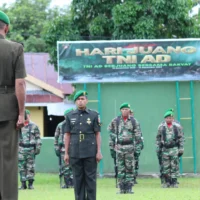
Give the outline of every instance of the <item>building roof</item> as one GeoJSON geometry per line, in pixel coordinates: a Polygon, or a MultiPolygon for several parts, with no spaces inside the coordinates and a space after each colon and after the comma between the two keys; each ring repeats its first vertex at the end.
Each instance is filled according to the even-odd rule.
{"type": "Polygon", "coordinates": [[[71,84],[65,83],[58,83],[57,81],[58,77],[58,73],[54,70],[54,66],[50,64],[49,63],[49,54],[47,53],[25,53],[25,63],[27,74],[28,74],[60,90],[64,93],[62,94],[70,94],[73,92],[73,88],[71,84]]]}

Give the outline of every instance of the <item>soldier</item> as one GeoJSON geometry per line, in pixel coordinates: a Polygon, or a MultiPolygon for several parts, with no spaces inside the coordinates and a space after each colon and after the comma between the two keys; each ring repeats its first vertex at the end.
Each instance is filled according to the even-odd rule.
{"type": "Polygon", "coordinates": [[[24,79],[26,76],[26,72],[24,62],[24,58],[23,47],[21,44],[7,40],[5,38],[7,33],[8,33],[10,22],[9,18],[4,12],[0,11],[0,101],[1,99],[0,108],[0,170],[0,199],[4,200],[7,199],[18,200],[18,169],[17,165],[18,161],[18,131],[24,124],[24,112],[25,96],[26,84],[24,79]]]}
{"type": "Polygon", "coordinates": [[[134,184],[134,152],[135,144],[141,139],[141,135],[137,128],[136,122],[134,118],[130,115],[130,105],[127,103],[123,103],[120,107],[121,112],[121,116],[114,118],[108,127],[108,130],[110,134],[110,139],[109,143],[111,151],[111,154],[115,149],[116,153],[116,157],[118,170],[118,185],[120,189],[119,194],[128,193],[133,194],[132,187],[134,184]]]}
{"type": "MultiPolygon", "coordinates": [[[[61,174],[60,175],[61,177],[60,178],[64,177],[64,181],[65,183],[62,187],[62,188],[66,188],[73,187],[73,179],[72,170],[70,166],[71,165],[66,165],[65,161],[64,160],[65,150],[64,141],[65,125],[66,121],[65,120],[58,124],[58,125],[56,129],[55,134],[54,147],[56,155],[59,157],[59,164],[61,168],[60,171],[61,174]]],[[[71,108],[69,109],[67,109],[64,113],[64,117],[66,118],[67,113],[68,113],[74,109],[71,108]]]]}
{"type": "MultiPolygon", "coordinates": [[[[165,180],[165,179],[163,175],[163,171],[162,158],[162,154],[161,156],[162,152],[163,151],[158,151],[157,154],[159,165],[160,170],[160,174],[161,184],[164,184],[165,180]]],[[[165,111],[168,112],[168,111],[173,113],[174,116],[174,110],[175,109],[171,108],[165,111]]],[[[173,120],[174,122],[179,124],[180,126],[180,122],[178,122],[178,121],[174,119],[174,118],[173,116],[173,120]]],[[[165,124],[165,120],[161,122],[161,124],[165,124]]],[[[179,184],[178,180],[177,183],[179,184]]]]}
{"type": "Polygon", "coordinates": [[[19,137],[19,160],[18,164],[20,177],[21,185],[22,186],[18,189],[27,189],[26,181],[28,181],[28,189],[34,189],[33,185],[35,172],[35,156],[39,154],[40,153],[41,145],[42,145],[40,137],[40,132],[38,126],[34,123],[30,121],[30,111],[26,109],[27,119],[25,122],[24,126],[21,131],[21,133],[19,137]]]}
{"type": "Polygon", "coordinates": [[[70,112],[66,115],[65,153],[65,160],[68,165],[69,162],[72,168],[74,181],[75,199],[78,200],[96,200],[96,181],[97,163],[102,159],[101,148],[101,144],[100,127],[101,125],[98,113],[95,111],[88,109],[86,106],[88,102],[87,95],[86,91],[81,90],[76,93],[74,97],[74,100],[77,106],[77,109],[70,112]]]}
{"type": "MultiPolygon", "coordinates": [[[[142,134],[140,125],[139,121],[135,118],[134,118],[136,122],[137,128],[137,129],[140,133],[141,137],[135,145],[134,157],[135,159],[134,175],[134,184],[138,184],[137,180],[136,179],[138,175],[139,165],[139,157],[144,147],[144,140],[142,134]]],[[[130,115],[133,116],[134,116],[133,110],[130,110],[130,115]]]]}
{"type": "Polygon", "coordinates": [[[177,183],[177,179],[179,174],[179,157],[183,155],[184,149],[183,144],[184,146],[184,137],[183,133],[182,128],[178,123],[174,122],[173,113],[172,111],[167,111],[164,116],[165,120],[165,123],[161,123],[158,128],[158,132],[156,138],[156,150],[157,154],[161,155],[161,159],[162,173],[164,180],[162,186],[163,188],[172,187],[178,187],[177,183]]]}

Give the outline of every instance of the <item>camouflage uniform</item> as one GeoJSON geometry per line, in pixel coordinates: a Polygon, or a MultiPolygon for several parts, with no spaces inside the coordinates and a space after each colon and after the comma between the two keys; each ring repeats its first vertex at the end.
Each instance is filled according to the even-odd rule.
{"type": "Polygon", "coordinates": [[[21,131],[19,138],[19,143],[18,162],[19,160],[18,165],[20,176],[20,180],[22,183],[22,184],[24,187],[20,189],[26,189],[26,181],[30,182],[29,183],[29,189],[33,189],[33,187],[32,185],[34,180],[35,170],[35,156],[39,154],[40,152],[41,147],[42,143],[40,137],[40,132],[38,127],[35,123],[31,122],[29,122],[29,124],[24,126],[21,131]]]}
{"type": "Polygon", "coordinates": [[[64,126],[66,122],[65,119],[64,121],[58,124],[56,129],[55,134],[54,147],[56,155],[61,159],[60,168],[61,166],[60,172],[60,176],[62,176],[64,177],[65,185],[61,187],[63,188],[67,188],[73,186],[73,177],[72,170],[70,166],[71,165],[66,165],[65,161],[64,160],[65,151],[64,138],[64,126]]]}
{"type": "Polygon", "coordinates": [[[136,122],[134,118],[132,117],[128,117],[127,121],[125,123],[122,117],[120,117],[119,125],[117,128],[117,118],[114,118],[108,127],[108,130],[110,134],[110,138],[109,145],[112,153],[116,148],[116,156],[118,171],[118,183],[120,188],[120,192],[123,193],[129,193],[130,189],[131,191],[134,184],[134,173],[133,175],[134,169],[134,150],[135,146],[141,138],[141,134],[137,129],[136,122]],[[134,125],[132,122],[133,119],[134,125]]]}
{"type": "Polygon", "coordinates": [[[141,136],[141,137],[137,142],[135,146],[134,156],[135,160],[134,175],[134,183],[137,184],[137,183],[136,179],[138,175],[139,165],[139,157],[143,148],[144,148],[144,141],[142,135],[140,124],[136,118],[135,121],[136,119],[136,123],[137,129],[138,131],[141,136]]]}
{"type": "MultiPolygon", "coordinates": [[[[160,174],[161,184],[164,184],[165,182],[165,178],[163,174],[163,170],[162,157],[162,151],[160,150],[161,151],[157,151],[157,154],[159,165],[160,174]]],[[[176,120],[173,121],[181,126],[180,122],[176,120]]],[[[165,121],[163,121],[160,123],[164,125],[165,123],[165,121]]],[[[178,181],[177,183],[179,184],[178,181]]]]}
{"type": "Polygon", "coordinates": [[[182,128],[179,123],[173,122],[172,121],[172,126],[168,127],[166,122],[159,124],[158,131],[156,138],[156,148],[157,154],[161,154],[161,174],[162,172],[164,178],[164,182],[163,187],[167,187],[172,186],[177,187],[177,178],[179,174],[179,156],[183,155],[184,149],[184,137],[182,128]]]}

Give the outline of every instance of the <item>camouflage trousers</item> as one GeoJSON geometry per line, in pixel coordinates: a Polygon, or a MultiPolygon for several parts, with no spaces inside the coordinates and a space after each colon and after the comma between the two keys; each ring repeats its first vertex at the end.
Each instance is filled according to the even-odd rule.
{"type": "Polygon", "coordinates": [[[69,178],[73,179],[72,169],[71,168],[69,164],[67,165],[64,160],[64,156],[65,154],[63,151],[61,154],[61,161],[62,163],[61,164],[62,174],[64,178],[65,179],[69,179],[69,178]]]}
{"type": "Polygon", "coordinates": [[[134,172],[134,157],[133,146],[131,145],[120,145],[117,151],[116,158],[117,158],[118,174],[118,184],[120,185],[122,183],[131,183],[133,186],[134,172]]]}
{"type": "Polygon", "coordinates": [[[19,147],[18,160],[18,166],[20,177],[20,181],[34,180],[35,172],[35,150],[32,148],[25,148],[19,147]]]}
{"type": "Polygon", "coordinates": [[[134,172],[134,177],[135,179],[138,175],[139,165],[139,159],[140,153],[135,153],[134,157],[135,161],[134,172]]]}
{"type": "Polygon", "coordinates": [[[162,166],[160,166],[161,168],[161,172],[165,177],[172,178],[177,178],[179,175],[179,164],[178,149],[177,147],[173,147],[175,148],[163,149],[162,156],[162,166]]]}

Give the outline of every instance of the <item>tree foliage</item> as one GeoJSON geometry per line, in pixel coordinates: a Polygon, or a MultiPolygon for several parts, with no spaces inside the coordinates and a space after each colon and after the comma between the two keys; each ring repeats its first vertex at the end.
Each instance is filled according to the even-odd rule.
{"type": "Polygon", "coordinates": [[[50,63],[54,65],[54,66],[57,71],[57,41],[65,41],[80,40],[79,33],[72,21],[70,16],[68,15],[64,15],[64,14],[57,17],[55,18],[51,21],[45,25],[43,33],[43,37],[47,46],[49,54],[50,54],[50,63]]]}
{"type": "Polygon", "coordinates": [[[111,39],[146,39],[165,38],[198,37],[199,33],[196,21],[188,16],[194,2],[191,0],[175,0],[171,1],[167,0],[126,0],[122,1],[118,0],[113,1],[107,0],[102,1],[100,0],[87,0],[81,1],[77,0],[73,0],[72,5],[72,20],[76,23],[81,35],[91,39],[102,39],[107,37],[111,39]]]}
{"type": "Polygon", "coordinates": [[[45,42],[41,36],[45,23],[51,20],[55,17],[59,15],[60,11],[61,10],[56,7],[54,8],[50,8],[50,6],[51,0],[16,0],[15,2],[8,6],[5,3],[0,9],[4,11],[9,16],[11,23],[10,27],[10,31],[8,35],[8,38],[15,41],[23,43],[25,47],[25,51],[38,52],[45,52],[47,51],[45,42]]]}

